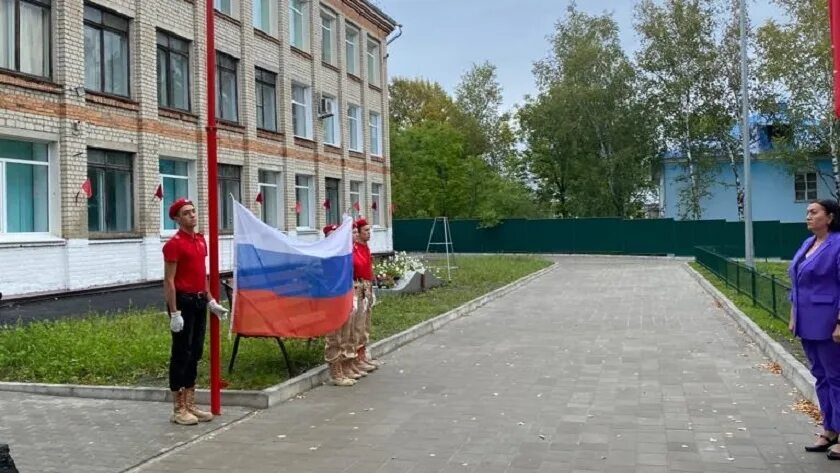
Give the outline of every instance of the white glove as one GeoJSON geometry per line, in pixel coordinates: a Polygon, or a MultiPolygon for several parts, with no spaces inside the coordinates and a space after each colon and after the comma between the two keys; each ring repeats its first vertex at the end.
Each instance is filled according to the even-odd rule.
{"type": "Polygon", "coordinates": [[[356,314],[358,309],[358,299],[355,294],[354,294],[352,298],[352,308],[351,315],[354,314],[356,314]]]}
{"type": "Polygon", "coordinates": [[[174,333],[178,333],[182,331],[184,327],[184,321],[180,311],[176,311],[170,314],[170,330],[174,333]]]}
{"type": "Polygon", "coordinates": [[[218,303],[215,299],[211,298],[208,301],[208,309],[221,320],[226,320],[229,312],[227,308],[218,303]]]}

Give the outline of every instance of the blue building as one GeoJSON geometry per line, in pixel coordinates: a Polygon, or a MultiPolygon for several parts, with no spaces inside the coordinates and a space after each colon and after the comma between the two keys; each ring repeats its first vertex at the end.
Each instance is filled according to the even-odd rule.
{"type": "MultiPolygon", "coordinates": [[[[755,129],[753,135],[757,137],[752,144],[752,200],[753,220],[761,221],[800,222],[804,220],[807,205],[812,199],[832,197],[833,183],[830,158],[817,160],[818,173],[814,169],[793,173],[791,169],[768,155],[773,148],[773,125],[762,122],[756,119],[752,125],[755,129]]],[[[711,174],[711,182],[707,197],[701,200],[702,220],[718,220],[739,221],[739,211],[735,175],[728,159],[722,157],[711,174]]],[[[659,208],[661,217],[680,219],[685,212],[680,210],[680,192],[689,185],[688,172],[685,159],[681,155],[671,154],[664,159],[660,176],[659,208]]],[[[743,165],[739,162],[737,166],[738,175],[743,183],[743,165]]]]}

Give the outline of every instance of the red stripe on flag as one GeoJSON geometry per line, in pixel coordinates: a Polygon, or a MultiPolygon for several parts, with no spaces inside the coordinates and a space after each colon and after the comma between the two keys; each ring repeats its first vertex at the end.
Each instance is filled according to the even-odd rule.
{"type": "Polygon", "coordinates": [[[348,320],[352,306],[352,290],[345,295],[327,298],[281,297],[271,291],[261,290],[241,290],[236,292],[233,323],[233,333],[250,336],[274,336],[298,338],[310,338],[322,336],[338,329],[348,320]]]}

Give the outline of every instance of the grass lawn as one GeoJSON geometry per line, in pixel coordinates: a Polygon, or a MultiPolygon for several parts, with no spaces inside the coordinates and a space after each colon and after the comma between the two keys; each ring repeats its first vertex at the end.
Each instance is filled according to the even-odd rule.
{"type": "MultiPolygon", "coordinates": [[[[0,380],[7,381],[111,385],[167,386],[170,338],[167,321],[164,314],[151,311],[125,313],[118,315],[92,314],[82,318],[22,325],[0,330],[0,380]]],[[[382,296],[373,313],[372,336],[374,340],[382,339],[443,313],[479,296],[550,265],[546,259],[530,256],[459,256],[452,282],[446,286],[415,295],[399,296],[382,296]]],[[[227,336],[227,325],[223,322],[222,349],[223,378],[230,383],[229,389],[260,389],[283,381],[287,376],[276,342],[272,339],[242,339],[234,373],[228,376],[226,369],[234,341],[227,336]]],[[[286,343],[290,356],[298,372],[323,363],[323,341],[319,338],[308,348],[305,340],[290,340],[286,343]]],[[[208,386],[209,337],[200,369],[200,386],[208,386]]]]}
{"type": "MultiPolygon", "coordinates": [[[[798,359],[807,365],[807,361],[799,341],[792,337],[788,329],[788,323],[777,318],[769,312],[758,306],[754,306],[751,299],[740,294],[735,290],[727,286],[725,282],[696,262],[689,264],[701,274],[737,306],[744,313],[769,335],[798,359]]],[[[776,271],[777,278],[783,276],[777,271],[786,271],[787,263],[757,263],[758,270],[765,272],[776,271]]],[[[785,274],[784,281],[788,280],[785,274]]]]}
{"type": "Polygon", "coordinates": [[[779,281],[789,285],[788,269],[790,262],[760,262],[756,261],[756,269],[762,273],[775,276],[779,281]]]}

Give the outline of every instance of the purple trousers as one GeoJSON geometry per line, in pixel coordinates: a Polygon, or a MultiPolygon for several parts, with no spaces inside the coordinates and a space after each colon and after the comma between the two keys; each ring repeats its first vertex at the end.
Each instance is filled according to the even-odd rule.
{"type": "Polygon", "coordinates": [[[826,430],[837,432],[840,427],[840,345],[831,340],[806,340],[801,340],[803,348],[811,364],[811,373],[816,379],[816,392],[823,417],[823,425],[826,430]]]}

